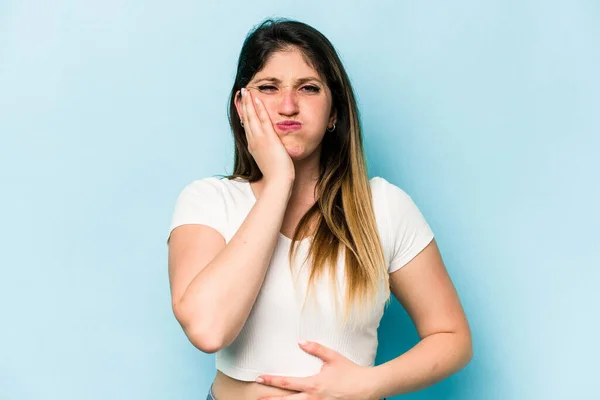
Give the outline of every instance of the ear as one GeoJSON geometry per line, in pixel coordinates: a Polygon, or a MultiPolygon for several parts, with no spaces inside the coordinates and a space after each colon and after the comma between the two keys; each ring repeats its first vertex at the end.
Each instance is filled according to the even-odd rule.
{"type": "Polygon", "coordinates": [[[238,90],[235,95],[234,102],[238,115],[238,117],[241,121],[242,117],[242,111],[241,96],[241,92],[242,91],[238,90]]]}
{"type": "Polygon", "coordinates": [[[328,126],[335,124],[337,121],[337,110],[335,109],[333,109],[331,113],[331,115],[329,119],[328,126]]]}

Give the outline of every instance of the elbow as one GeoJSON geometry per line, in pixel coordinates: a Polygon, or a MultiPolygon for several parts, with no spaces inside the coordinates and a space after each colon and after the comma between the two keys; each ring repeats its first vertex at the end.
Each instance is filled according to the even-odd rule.
{"type": "Polygon", "coordinates": [[[218,334],[218,330],[214,328],[214,324],[198,321],[198,318],[194,318],[183,312],[180,307],[173,305],[173,311],[176,319],[179,323],[190,342],[197,348],[203,352],[209,354],[216,353],[224,347],[224,341],[222,336],[218,334]]]}
{"type": "Polygon", "coordinates": [[[469,342],[469,346],[467,346],[464,352],[463,361],[463,368],[467,366],[472,360],[474,356],[473,348],[471,344],[469,342]]]}
{"type": "Polygon", "coordinates": [[[198,332],[186,330],[184,329],[186,335],[192,344],[197,348],[203,352],[208,354],[212,354],[217,352],[223,348],[223,342],[220,338],[215,335],[208,332],[198,332]]]}
{"type": "Polygon", "coordinates": [[[473,344],[471,335],[468,330],[463,336],[462,345],[462,363],[461,363],[463,368],[471,362],[474,356],[473,344]]]}

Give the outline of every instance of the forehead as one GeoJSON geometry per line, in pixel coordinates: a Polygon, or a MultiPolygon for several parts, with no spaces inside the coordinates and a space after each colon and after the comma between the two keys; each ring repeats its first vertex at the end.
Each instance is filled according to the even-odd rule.
{"type": "Polygon", "coordinates": [[[307,61],[304,55],[298,50],[286,50],[284,51],[277,51],[270,55],[262,69],[255,74],[252,81],[257,81],[263,78],[269,77],[273,77],[285,82],[292,82],[299,78],[304,78],[311,77],[318,80],[321,80],[318,73],[307,61]]]}

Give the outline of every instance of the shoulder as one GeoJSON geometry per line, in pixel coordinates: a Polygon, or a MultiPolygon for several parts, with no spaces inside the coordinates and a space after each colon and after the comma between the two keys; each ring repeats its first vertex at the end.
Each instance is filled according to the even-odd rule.
{"type": "Polygon", "coordinates": [[[405,265],[433,239],[434,234],[423,214],[413,199],[405,190],[381,177],[373,177],[371,181],[372,192],[375,214],[381,227],[384,244],[389,258],[388,272],[392,273],[405,265]]]}
{"type": "Polygon", "coordinates": [[[384,177],[377,176],[370,178],[371,190],[375,208],[383,208],[387,209],[391,206],[398,212],[398,207],[403,208],[410,208],[412,205],[412,199],[408,193],[398,186],[388,181],[384,177]]]}
{"type": "Polygon", "coordinates": [[[209,199],[219,199],[238,198],[240,194],[244,195],[243,181],[236,179],[230,179],[226,177],[210,176],[191,181],[185,185],[181,191],[182,194],[200,195],[209,199]]]}
{"type": "Polygon", "coordinates": [[[223,200],[223,182],[218,178],[210,177],[197,179],[187,183],[180,189],[176,199],[175,210],[175,214],[184,217],[188,215],[197,214],[201,213],[208,209],[214,210],[221,207],[223,200]]]}
{"type": "Polygon", "coordinates": [[[225,237],[227,233],[225,221],[226,220],[224,211],[221,205],[223,203],[219,178],[208,177],[189,182],[180,191],[175,203],[167,238],[167,243],[172,230],[181,225],[192,224],[202,224],[212,227],[219,232],[225,237]]]}
{"type": "Polygon", "coordinates": [[[232,178],[215,176],[211,176],[192,181],[187,184],[180,193],[178,202],[189,203],[195,204],[198,207],[209,208],[215,211],[234,216],[239,214],[243,215],[248,212],[253,202],[253,196],[246,180],[239,178],[232,178]]]}
{"type": "Polygon", "coordinates": [[[421,211],[409,193],[400,187],[392,183],[381,177],[374,177],[370,179],[373,202],[376,213],[385,215],[386,222],[398,222],[406,220],[410,221],[411,218],[422,219],[421,211]]]}
{"type": "Polygon", "coordinates": [[[221,192],[224,188],[226,184],[223,180],[217,177],[209,176],[211,177],[206,177],[197,179],[190,182],[185,185],[184,190],[195,192],[221,192]]]}

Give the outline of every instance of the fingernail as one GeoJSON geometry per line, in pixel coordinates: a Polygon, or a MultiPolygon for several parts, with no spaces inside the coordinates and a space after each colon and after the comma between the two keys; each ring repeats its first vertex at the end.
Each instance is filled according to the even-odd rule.
{"type": "Polygon", "coordinates": [[[309,343],[305,340],[301,340],[297,342],[301,345],[306,345],[309,343]]]}
{"type": "Polygon", "coordinates": [[[242,96],[246,96],[246,92],[245,88],[241,88],[241,92],[242,96]]]}
{"type": "Polygon", "coordinates": [[[258,377],[254,380],[259,383],[264,383],[264,380],[262,378],[258,377]]]}

